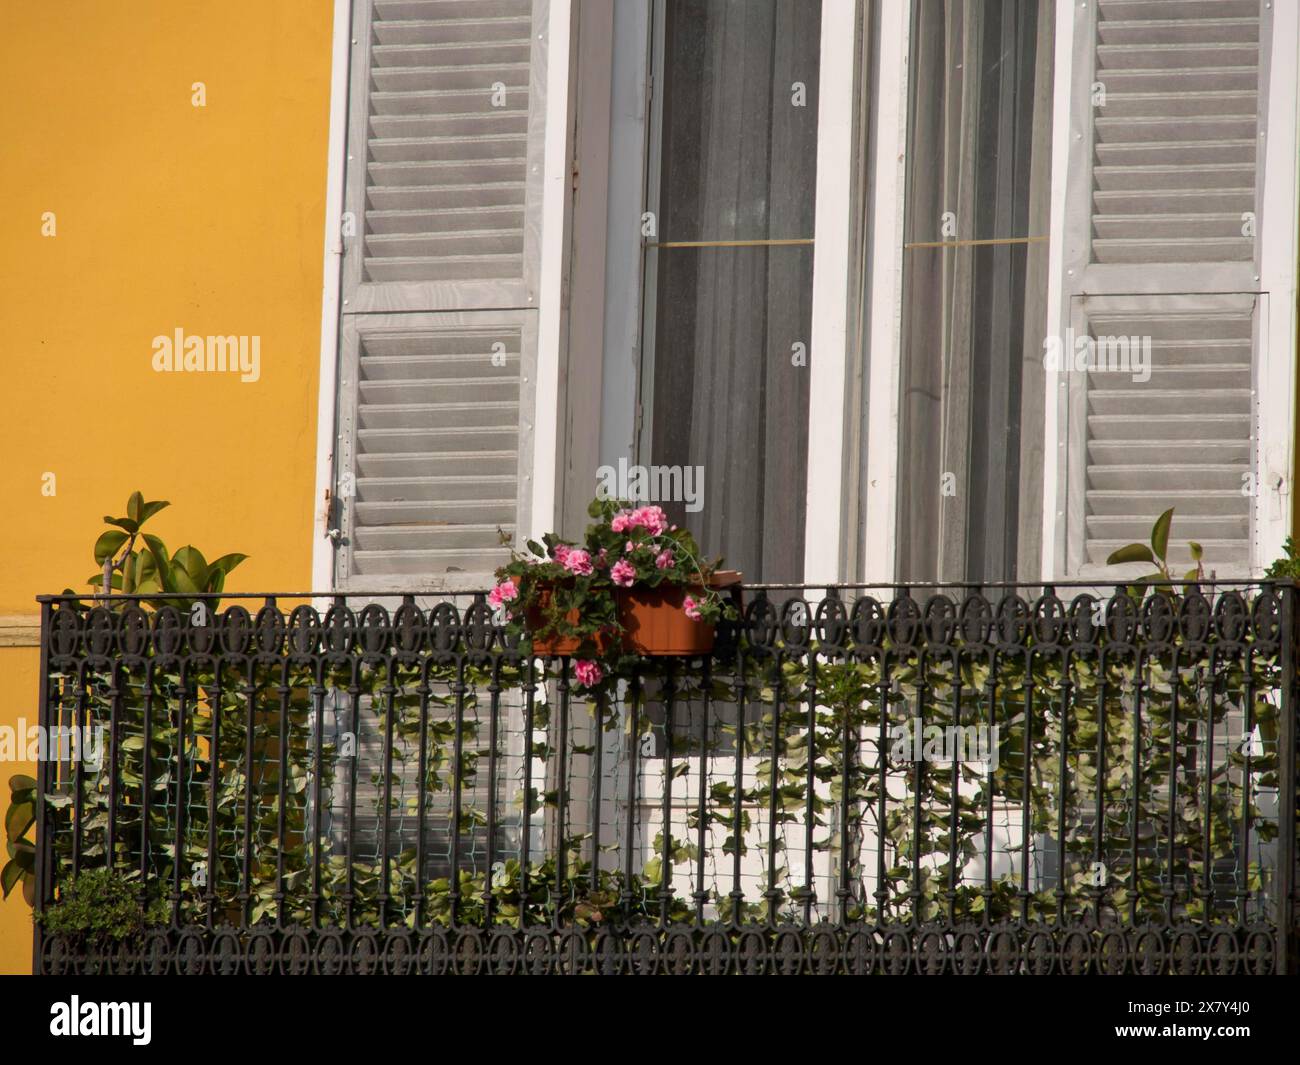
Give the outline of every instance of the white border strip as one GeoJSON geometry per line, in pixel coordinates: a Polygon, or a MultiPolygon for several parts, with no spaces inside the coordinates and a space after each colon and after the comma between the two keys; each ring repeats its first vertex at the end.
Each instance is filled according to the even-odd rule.
{"type": "Polygon", "coordinates": [[[312,509],[312,537],[311,588],[318,589],[334,587],[334,545],[327,536],[329,512],[325,505],[326,493],[333,491],[333,467],[342,255],[341,220],[343,214],[351,23],[350,0],[334,0],[333,34],[326,191],[320,358],[318,377],[316,472],[312,509]]]}
{"type": "Polygon", "coordinates": [[[851,214],[853,163],[853,111],[856,44],[856,0],[823,0],[821,22],[811,329],[810,339],[809,430],[807,459],[804,580],[811,584],[833,583],[844,578],[841,550],[843,516],[845,407],[850,231],[845,221],[851,214]]]}
{"type": "Polygon", "coordinates": [[[1293,3],[1274,3],[1265,136],[1258,138],[1264,161],[1263,199],[1259,207],[1260,270],[1259,287],[1267,296],[1258,326],[1258,386],[1259,447],[1258,451],[1259,499],[1252,571],[1259,572],[1282,553],[1282,542],[1291,529],[1295,464],[1297,193],[1297,73],[1300,63],[1300,7],[1293,3]]]}
{"type": "Polygon", "coordinates": [[[871,209],[874,221],[870,251],[872,278],[869,315],[867,443],[865,499],[866,527],[863,542],[863,579],[891,582],[896,578],[897,492],[900,400],[902,260],[905,212],[904,208],[911,7],[909,0],[887,0],[881,7],[878,90],[875,100],[876,146],[871,163],[875,178],[871,209]]]}
{"type": "Polygon", "coordinates": [[[560,369],[564,319],[563,280],[565,273],[566,215],[569,203],[569,78],[572,13],[572,0],[551,0],[548,21],[545,144],[543,171],[542,212],[538,296],[539,307],[531,506],[529,514],[530,535],[535,539],[557,527],[560,432],[560,369]]]}
{"type": "MultiPolygon", "coordinates": [[[[1054,83],[1050,219],[1049,229],[1047,307],[1045,322],[1048,332],[1062,337],[1069,324],[1069,309],[1065,285],[1065,245],[1067,189],[1070,173],[1070,140],[1072,129],[1073,58],[1075,14],[1071,0],[1058,0],[1055,27],[1054,83]]],[[[1061,480],[1061,446],[1064,439],[1065,396],[1061,394],[1062,381],[1059,372],[1048,370],[1045,374],[1043,465],[1041,579],[1048,580],[1064,577],[1063,534],[1065,500],[1061,480]]]]}

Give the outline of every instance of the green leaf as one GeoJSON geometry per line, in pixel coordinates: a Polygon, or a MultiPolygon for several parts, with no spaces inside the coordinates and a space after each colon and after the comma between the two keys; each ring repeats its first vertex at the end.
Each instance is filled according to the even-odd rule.
{"type": "Polygon", "coordinates": [[[115,526],[124,530],[131,535],[138,533],[138,523],[128,517],[120,518],[116,518],[105,515],[103,518],[104,523],[110,525],[115,526]]]}
{"type": "Polygon", "coordinates": [[[16,859],[8,861],[0,872],[0,886],[3,890],[3,897],[7,899],[14,887],[24,877],[24,870],[18,863],[16,859]]]}
{"type": "Polygon", "coordinates": [[[13,842],[23,837],[35,822],[33,803],[28,802],[11,805],[6,812],[5,821],[5,832],[7,841],[13,842]]]}
{"type": "Polygon", "coordinates": [[[183,566],[173,564],[170,569],[170,582],[172,586],[166,590],[186,594],[192,594],[200,592],[202,588],[197,584],[183,566]]]}
{"type": "Polygon", "coordinates": [[[1174,509],[1170,507],[1157,518],[1153,526],[1151,536],[1151,545],[1155,554],[1162,562],[1166,560],[1170,530],[1174,509]]]}
{"type": "Polygon", "coordinates": [[[240,553],[230,553],[220,557],[211,563],[209,567],[210,572],[227,575],[250,556],[240,553]]]}
{"type": "Polygon", "coordinates": [[[127,514],[130,519],[138,524],[142,520],[141,513],[144,502],[141,491],[134,491],[128,499],[127,514]]]}
{"type": "Polygon", "coordinates": [[[1107,565],[1112,565],[1130,562],[1145,562],[1154,563],[1155,561],[1150,548],[1145,545],[1137,543],[1132,543],[1122,547],[1111,553],[1107,560],[1107,565]]]}
{"type": "Polygon", "coordinates": [[[1203,550],[1202,546],[1199,542],[1189,541],[1189,545],[1192,557],[1194,561],[1200,562],[1203,557],[1203,550]]]}
{"type": "Polygon", "coordinates": [[[95,561],[100,564],[113,557],[122,546],[129,538],[126,532],[116,529],[110,529],[101,534],[94,545],[94,553],[95,561]]]}
{"type": "Polygon", "coordinates": [[[1197,568],[1192,568],[1185,573],[1183,579],[1186,581],[1193,581],[1198,579],[1199,571],[1197,568]]]}
{"type": "Polygon", "coordinates": [[[177,574],[176,566],[182,568],[190,580],[192,588],[178,587],[181,591],[200,590],[206,586],[209,572],[208,564],[201,551],[191,545],[186,545],[179,549],[172,558],[173,574],[177,574]]]}
{"type": "Polygon", "coordinates": [[[9,786],[12,791],[19,791],[29,789],[35,789],[37,786],[37,781],[33,778],[24,774],[16,774],[9,778],[9,786]]]}
{"type": "Polygon", "coordinates": [[[145,503],[141,509],[141,515],[138,521],[141,526],[155,514],[170,505],[168,501],[160,500],[145,503]]]}
{"type": "Polygon", "coordinates": [[[171,556],[164,542],[157,536],[153,534],[141,534],[143,539],[159,568],[164,568],[171,556]]]}

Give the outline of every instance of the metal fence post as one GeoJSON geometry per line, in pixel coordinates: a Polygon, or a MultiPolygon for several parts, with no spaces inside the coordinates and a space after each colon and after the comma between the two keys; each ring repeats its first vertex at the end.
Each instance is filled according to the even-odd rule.
{"type": "Polygon", "coordinates": [[[1282,709],[1278,732],[1279,786],[1279,824],[1277,909],[1278,913],[1278,973],[1291,973],[1296,968],[1294,926],[1295,920],[1296,838],[1296,733],[1297,711],[1296,670],[1296,598],[1300,593],[1293,583],[1282,588],[1282,622],[1280,646],[1282,683],[1282,709]]]}
{"type": "MultiPolygon", "coordinates": [[[[52,840],[47,830],[46,797],[51,788],[49,750],[47,742],[38,748],[37,774],[37,797],[35,851],[35,895],[33,907],[34,915],[38,917],[48,899],[47,881],[52,871],[52,840]]],[[[40,603],[39,656],[39,709],[38,718],[42,736],[48,737],[51,733],[49,674],[49,661],[51,605],[47,599],[40,603]]],[[[40,974],[42,950],[41,926],[39,920],[33,920],[32,972],[40,974]]]]}

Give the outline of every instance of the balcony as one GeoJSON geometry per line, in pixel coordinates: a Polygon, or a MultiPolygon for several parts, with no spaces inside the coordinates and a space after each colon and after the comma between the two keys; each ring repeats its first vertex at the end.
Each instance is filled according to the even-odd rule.
{"type": "Polygon", "coordinates": [[[483,596],[309,601],[304,595],[193,597],[180,601],[43,597],[41,721],[53,746],[39,773],[37,908],[50,908],[79,872],[106,867],[128,884],[151,916],[145,932],[117,943],[37,930],[37,971],[187,973],[1278,973],[1296,970],[1296,590],[1288,584],[1205,584],[1139,600],[1116,588],[833,588],[743,587],[741,621],[723,625],[709,657],[625,659],[616,683],[584,689],[569,658],[542,659],[496,626],[483,596]],[[71,727],[101,738],[97,758],[73,756],[71,727]]]}

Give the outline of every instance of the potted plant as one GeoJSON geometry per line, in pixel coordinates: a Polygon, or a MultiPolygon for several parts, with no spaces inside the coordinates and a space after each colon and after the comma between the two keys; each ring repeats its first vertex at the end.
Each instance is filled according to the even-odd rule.
{"type": "Polygon", "coordinates": [[[499,582],[488,595],[491,605],[504,613],[511,625],[530,636],[535,654],[579,656],[579,682],[586,684],[603,671],[596,660],[622,653],[649,655],[701,655],[712,650],[715,624],[721,617],[735,617],[735,606],[720,591],[740,582],[740,574],[718,569],[721,560],[704,561],[690,532],[670,523],[660,506],[634,506],[622,500],[597,499],[587,509],[592,520],[581,543],[568,542],[551,533],[540,542],[527,541],[527,553],[512,552],[511,562],[496,572],[499,582]]]}

